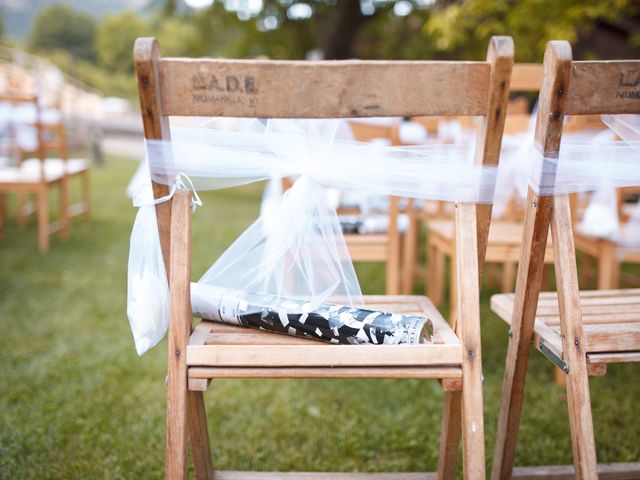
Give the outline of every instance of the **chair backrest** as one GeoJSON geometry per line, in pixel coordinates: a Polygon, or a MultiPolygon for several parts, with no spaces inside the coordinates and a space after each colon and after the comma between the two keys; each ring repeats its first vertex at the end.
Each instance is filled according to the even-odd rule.
{"type": "MultiPolygon", "coordinates": [[[[490,166],[498,162],[513,55],[513,44],[510,37],[493,37],[486,62],[407,61],[283,61],[161,58],[158,42],[151,38],[140,38],[135,42],[134,57],[145,136],[149,139],[170,139],[168,116],[219,116],[277,118],[339,118],[405,116],[476,115],[483,116],[485,120],[478,133],[476,161],[490,166]]],[[[165,263],[169,269],[169,242],[171,202],[163,202],[156,207],[159,231],[165,263]]],[[[483,262],[491,208],[478,205],[479,251],[483,262]]],[[[155,198],[168,194],[168,186],[153,183],[155,198]]]]}

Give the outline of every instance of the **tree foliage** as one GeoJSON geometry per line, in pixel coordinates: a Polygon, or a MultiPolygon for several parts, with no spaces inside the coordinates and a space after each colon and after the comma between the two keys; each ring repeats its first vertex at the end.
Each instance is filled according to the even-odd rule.
{"type": "Polygon", "coordinates": [[[35,19],[29,42],[29,47],[34,50],[45,51],[66,50],[77,58],[90,61],[95,60],[95,54],[94,43],[96,27],[94,20],[89,16],[62,4],[56,4],[42,10],[35,19]]]}
{"type": "Polygon", "coordinates": [[[516,60],[522,62],[541,62],[546,45],[551,40],[562,39],[574,43],[582,36],[588,35],[599,21],[609,21],[614,23],[637,12],[634,8],[632,0],[577,0],[467,0],[451,2],[433,15],[425,24],[423,32],[434,40],[436,49],[443,52],[455,53],[457,58],[479,58],[483,56],[489,39],[492,35],[512,35],[516,48],[516,60]]]}
{"type": "Polygon", "coordinates": [[[134,42],[137,37],[150,35],[152,31],[149,25],[132,11],[126,10],[121,13],[106,17],[99,25],[96,38],[96,48],[99,62],[104,67],[112,71],[119,72],[133,72],[132,48],[134,42]]]}

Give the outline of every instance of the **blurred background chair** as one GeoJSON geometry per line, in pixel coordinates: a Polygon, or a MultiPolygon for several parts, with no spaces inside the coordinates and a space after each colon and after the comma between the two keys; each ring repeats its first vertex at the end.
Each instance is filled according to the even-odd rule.
{"type": "Polygon", "coordinates": [[[8,151],[15,152],[15,156],[9,158],[6,165],[0,168],[0,230],[4,236],[4,228],[7,216],[6,209],[6,195],[13,192],[19,196],[32,194],[36,197],[34,211],[37,217],[39,250],[43,253],[49,251],[49,237],[58,231],[64,239],[68,234],[69,223],[68,212],[68,179],[66,171],[61,169],[55,171],[45,166],[45,140],[43,124],[40,120],[40,108],[36,97],[22,97],[2,96],[0,100],[3,111],[9,112],[9,121],[5,122],[5,136],[8,151]],[[59,219],[53,222],[49,222],[49,192],[57,187],[59,206],[59,219]],[[36,151],[38,158],[26,168],[20,163],[25,150],[36,151]]]}
{"type": "MultiPolygon", "coordinates": [[[[43,142],[42,149],[45,155],[44,166],[46,172],[54,176],[64,173],[69,180],[69,191],[71,195],[73,184],[73,179],[77,179],[80,199],[74,203],[70,197],[67,214],[69,218],[82,215],[86,217],[90,215],[91,204],[90,167],[88,162],[82,158],[69,158],[68,152],[66,131],[59,106],[55,106],[42,106],[38,109],[40,117],[40,126],[43,142]]],[[[18,222],[20,226],[24,226],[29,215],[33,213],[35,209],[31,203],[26,203],[23,195],[18,195],[18,222]]],[[[30,157],[24,159],[21,163],[21,167],[25,170],[37,170],[40,166],[40,159],[30,157]]],[[[36,152],[25,149],[22,153],[22,158],[36,152]]]]}

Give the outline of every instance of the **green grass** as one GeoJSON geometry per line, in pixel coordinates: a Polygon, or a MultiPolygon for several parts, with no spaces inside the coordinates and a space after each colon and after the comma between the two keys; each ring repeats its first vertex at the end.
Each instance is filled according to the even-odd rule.
{"type": "MultiPolygon", "coordinates": [[[[10,225],[0,253],[0,479],[157,478],[164,474],[165,342],[142,357],[136,356],[126,316],[126,272],[129,233],[135,213],[123,190],[136,165],[132,162],[111,157],[105,167],[92,171],[94,210],[92,220],[74,221],[69,241],[54,240],[47,256],[37,254],[35,225],[21,231],[10,225]]],[[[214,464],[217,469],[397,471],[436,470],[443,393],[436,381],[356,380],[215,380],[206,397],[214,464]]],[[[537,352],[531,352],[525,408],[516,461],[518,465],[570,464],[571,449],[564,389],[554,386],[551,364],[537,352]]],[[[640,456],[640,418],[637,414],[640,391],[638,371],[633,365],[612,365],[606,377],[591,379],[598,457],[601,462],[638,460],[640,456]]],[[[194,278],[198,277],[234,237],[257,216],[260,194],[259,185],[202,195],[205,203],[194,218],[194,278]]],[[[483,350],[487,464],[491,461],[507,339],[506,326],[489,311],[490,289],[484,289],[482,302],[483,350]]],[[[381,266],[365,265],[357,267],[365,293],[380,293],[385,282],[381,266]]]]}

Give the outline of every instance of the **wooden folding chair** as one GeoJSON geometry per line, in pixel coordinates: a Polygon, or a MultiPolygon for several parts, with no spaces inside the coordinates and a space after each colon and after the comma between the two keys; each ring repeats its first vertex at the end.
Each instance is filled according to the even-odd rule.
{"type": "MultiPolygon", "coordinates": [[[[566,373],[567,399],[576,479],[597,478],[598,472],[589,390],[588,375],[605,375],[608,362],[640,362],[640,290],[579,292],[569,195],[539,196],[529,187],[515,294],[503,294],[492,297],[492,309],[511,325],[492,476],[495,480],[510,478],[513,468],[529,349],[532,341],[536,348],[566,373]],[[557,293],[540,293],[542,275],[549,228],[552,234],[557,293]]],[[[540,97],[535,139],[547,158],[557,157],[560,146],[564,116],[569,115],[640,113],[640,98],[626,95],[620,79],[625,75],[637,78],[640,74],[640,61],[614,61],[572,62],[570,45],[563,41],[550,43],[545,54],[543,82],[540,97]]],[[[618,478],[640,478],[640,464],[632,464],[618,478]]]]}
{"type": "MultiPolygon", "coordinates": [[[[42,134],[44,138],[43,148],[46,156],[44,163],[44,169],[54,175],[63,172],[67,175],[70,183],[74,178],[78,180],[80,188],[80,199],[74,203],[68,202],[68,217],[71,218],[82,215],[86,217],[90,217],[91,205],[90,178],[90,168],[88,162],[82,158],[69,158],[65,125],[61,116],[50,120],[45,117],[41,123],[42,134]],[[57,154],[57,158],[49,157],[57,154]]],[[[40,160],[37,158],[27,158],[22,163],[22,167],[26,169],[38,169],[40,160]]],[[[25,222],[25,214],[30,212],[29,206],[19,202],[19,223],[25,222]]],[[[59,105],[47,108],[54,113],[60,113],[59,105]]]]}
{"type": "MultiPolygon", "coordinates": [[[[203,321],[193,328],[190,298],[191,264],[191,199],[189,191],[178,190],[171,201],[156,205],[161,245],[170,285],[170,320],[168,344],[167,437],[167,479],[185,479],[187,464],[187,436],[191,441],[192,455],[197,479],[211,479],[212,471],[203,394],[212,378],[268,377],[351,378],[439,378],[446,393],[438,470],[440,478],[454,477],[459,438],[462,431],[463,467],[466,479],[485,479],[484,438],[479,310],[479,282],[491,212],[491,206],[459,203],[456,210],[460,287],[457,302],[460,315],[456,326],[452,329],[425,296],[381,296],[365,298],[370,307],[401,312],[415,312],[430,318],[434,325],[433,341],[417,345],[334,345],[203,321]]],[[[477,162],[495,165],[498,160],[513,52],[512,40],[508,37],[493,37],[486,62],[435,62],[345,61],[307,62],[161,58],[157,41],[148,37],[136,40],[134,55],[146,139],[170,139],[168,116],[214,116],[307,118],[420,115],[482,115],[485,119],[477,140],[477,162]],[[206,88],[211,84],[243,86],[223,94],[206,88]]],[[[168,194],[168,186],[153,183],[155,198],[168,194]]],[[[264,478],[256,474],[245,474],[253,478],[264,478]]]]}
{"type": "Polygon", "coordinates": [[[49,250],[49,237],[55,233],[59,232],[63,238],[67,236],[69,223],[68,214],[68,178],[65,171],[58,171],[54,172],[45,168],[45,148],[44,129],[42,124],[39,120],[39,106],[36,97],[0,97],[0,101],[11,103],[15,105],[32,105],[36,112],[35,123],[29,126],[35,129],[37,144],[37,152],[38,158],[32,168],[24,168],[20,165],[0,168],[0,221],[0,237],[2,236],[6,217],[4,196],[8,193],[15,193],[19,196],[33,193],[36,197],[35,211],[37,216],[39,249],[43,254],[49,250]],[[49,191],[55,186],[59,187],[59,203],[60,211],[58,220],[49,222],[49,191]]]}

